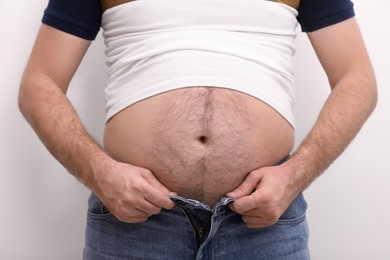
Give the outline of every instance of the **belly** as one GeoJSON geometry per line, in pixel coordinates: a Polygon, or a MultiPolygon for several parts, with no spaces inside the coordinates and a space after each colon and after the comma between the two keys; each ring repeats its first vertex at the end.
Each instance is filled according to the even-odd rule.
{"type": "Polygon", "coordinates": [[[166,92],[141,101],[123,110],[112,118],[106,125],[104,137],[104,146],[107,152],[116,160],[149,169],[166,187],[182,196],[199,200],[211,206],[220,198],[238,186],[250,172],[261,167],[273,165],[290,153],[294,143],[294,131],[290,124],[277,112],[272,108],[258,99],[236,91],[221,88],[199,87],[192,87],[166,92]]]}

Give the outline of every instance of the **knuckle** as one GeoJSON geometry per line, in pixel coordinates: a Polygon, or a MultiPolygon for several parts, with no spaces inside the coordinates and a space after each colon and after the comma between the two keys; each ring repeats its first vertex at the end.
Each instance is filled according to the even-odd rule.
{"type": "Polygon", "coordinates": [[[150,214],[152,215],[156,215],[160,213],[161,212],[161,208],[154,208],[150,210],[150,214]]]}
{"type": "Polygon", "coordinates": [[[169,209],[173,208],[174,204],[170,199],[163,197],[159,197],[156,202],[157,203],[156,205],[160,208],[164,208],[169,209]]]}
{"type": "Polygon", "coordinates": [[[274,195],[270,189],[268,188],[270,187],[263,187],[262,191],[261,189],[261,194],[264,200],[270,200],[274,195]]]}
{"type": "Polygon", "coordinates": [[[130,190],[139,193],[137,192],[142,192],[142,186],[140,181],[136,180],[133,181],[128,184],[128,189],[130,190]]]}
{"type": "Polygon", "coordinates": [[[274,196],[273,198],[272,194],[266,191],[263,191],[261,195],[261,197],[259,201],[258,202],[263,205],[270,205],[272,203],[274,196]]]}
{"type": "Polygon", "coordinates": [[[274,211],[271,211],[267,213],[267,223],[271,225],[275,224],[278,220],[279,219],[279,215],[274,211]]]}
{"type": "Polygon", "coordinates": [[[241,185],[237,188],[241,193],[247,193],[247,188],[246,190],[245,186],[241,185]]]}
{"type": "Polygon", "coordinates": [[[133,208],[137,206],[137,202],[133,197],[127,196],[123,198],[120,202],[120,204],[119,204],[121,209],[129,209],[133,208]]]}
{"type": "Polygon", "coordinates": [[[249,173],[248,176],[250,179],[256,179],[257,177],[257,172],[255,171],[253,171],[249,173]]]}
{"type": "Polygon", "coordinates": [[[122,221],[126,219],[129,215],[128,213],[120,209],[120,210],[115,211],[114,214],[118,219],[122,221]]]}
{"type": "Polygon", "coordinates": [[[164,198],[160,196],[159,196],[155,198],[155,202],[157,206],[165,206],[167,204],[164,198]]]}
{"type": "Polygon", "coordinates": [[[152,207],[147,207],[149,208],[145,209],[145,211],[148,216],[149,217],[153,215],[156,215],[160,213],[161,212],[161,208],[154,206],[150,206],[152,207]]]}
{"type": "Polygon", "coordinates": [[[230,205],[230,209],[237,213],[240,213],[241,212],[241,208],[239,204],[236,202],[238,201],[234,202],[230,205]]]}
{"type": "Polygon", "coordinates": [[[151,170],[144,168],[142,168],[139,170],[142,176],[145,177],[145,176],[148,177],[152,175],[153,175],[151,170]]]}
{"type": "Polygon", "coordinates": [[[146,216],[146,214],[139,215],[126,213],[120,212],[122,213],[119,213],[115,214],[115,216],[119,221],[127,223],[140,223],[145,222],[148,218],[150,216],[146,216]]]}
{"type": "Polygon", "coordinates": [[[278,220],[278,218],[277,217],[273,217],[269,219],[271,220],[268,221],[268,223],[270,226],[276,224],[276,223],[278,220]]]}
{"type": "Polygon", "coordinates": [[[260,199],[258,199],[254,201],[254,204],[256,208],[260,208],[265,205],[264,201],[260,199]]]}
{"type": "Polygon", "coordinates": [[[124,222],[128,222],[127,218],[124,216],[118,213],[116,213],[115,216],[119,221],[124,222]]]}
{"type": "Polygon", "coordinates": [[[148,217],[144,217],[146,218],[139,218],[135,221],[138,221],[133,223],[142,223],[147,221],[148,219],[148,217]]]}
{"type": "Polygon", "coordinates": [[[146,221],[150,216],[146,214],[142,214],[143,215],[132,216],[130,219],[132,224],[133,223],[141,223],[146,221]]]}

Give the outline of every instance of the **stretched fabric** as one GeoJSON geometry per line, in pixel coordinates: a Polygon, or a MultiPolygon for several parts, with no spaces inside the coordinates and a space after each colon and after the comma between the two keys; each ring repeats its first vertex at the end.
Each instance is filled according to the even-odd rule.
{"type": "Polygon", "coordinates": [[[179,88],[195,86],[205,86],[227,88],[242,92],[255,97],[270,105],[294,126],[294,119],[292,110],[294,98],[293,69],[291,59],[295,51],[294,41],[296,36],[297,11],[288,5],[270,1],[258,0],[139,0],[124,3],[108,9],[103,13],[102,26],[106,47],[107,63],[109,70],[106,92],[107,102],[107,120],[120,111],[133,103],[160,93],[179,88]]]}

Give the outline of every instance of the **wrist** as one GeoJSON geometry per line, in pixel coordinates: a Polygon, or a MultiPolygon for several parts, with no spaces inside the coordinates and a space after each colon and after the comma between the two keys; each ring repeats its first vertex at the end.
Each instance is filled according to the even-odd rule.
{"type": "Polygon", "coordinates": [[[113,159],[102,150],[97,152],[93,155],[89,161],[89,167],[88,173],[84,175],[83,182],[92,192],[98,192],[100,188],[99,187],[103,177],[105,177],[110,173],[109,169],[111,168],[112,163],[117,161],[113,159]]]}
{"type": "Polygon", "coordinates": [[[294,152],[288,160],[281,165],[283,173],[287,175],[289,179],[291,185],[297,194],[303,191],[310,186],[311,183],[320,175],[321,171],[319,166],[315,159],[307,153],[301,150],[298,152],[294,152]]]}

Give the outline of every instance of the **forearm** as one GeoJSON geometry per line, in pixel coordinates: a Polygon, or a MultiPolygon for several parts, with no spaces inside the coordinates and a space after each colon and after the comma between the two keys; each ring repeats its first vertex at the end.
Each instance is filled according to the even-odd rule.
{"type": "Polygon", "coordinates": [[[30,76],[26,76],[21,83],[19,98],[19,106],[22,113],[35,131],[44,144],[54,157],[77,178],[87,186],[91,186],[93,170],[99,160],[107,159],[107,156],[96,141],[87,133],[75,111],[63,91],[58,87],[54,81],[47,76],[43,75],[35,75],[34,77],[30,76]]]}
{"type": "Polygon", "coordinates": [[[61,89],[48,77],[36,77],[32,80],[23,80],[19,97],[19,104],[21,111],[50,152],[75,176],[95,193],[109,209],[112,214],[122,221],[132,223],[139,223],[144,221],[149,217],[159,213],[162,208],[170,209],[175,205],[169,196],[176,194],[171,192],[154,177],[153,173],[149,170],[118,162],[114,160],[106,154],[96,141],[87,133],[75,111],[61,89]]]}
{"type": "Polygon", "coordinates": [[[375,107],[377,98],[376,85],[374,75],[371,71],[364,73],[351,73],[345,76],[336,84],[322,110],[315,125],[299,147],[292,155],[290,159],[285,165],[287,171],[291,173],[298,189],[302,191],[322,173],[345,149],[357,134],[375,107]]]}
{"type": "Polygon", "coordinates": [[[21,82],[19,97],[19,106],[22,113],[50,152],[63,165],[101,199],[110,212],[119,219],[126,222],[137,223],[145,221],[150,216],[159,212],[162,208],[170,209],[175,205],[169,198],[172,193],[158,181],[150,170],[119,162],[111,158],[87,132],[74,109],[65,95],[70,82],[89,46],[90,42],[66,33],[46,25],[42,25],[39,32],[32,52],[21,82]]]}

